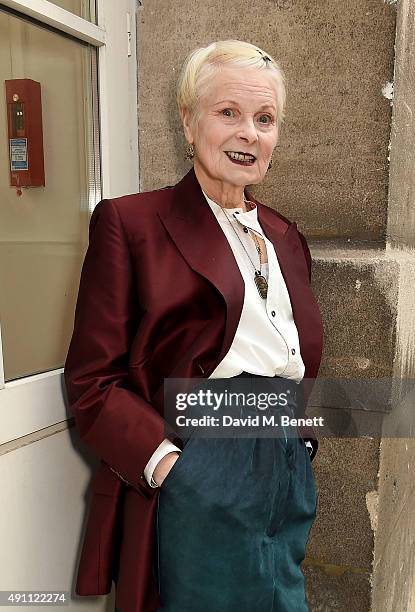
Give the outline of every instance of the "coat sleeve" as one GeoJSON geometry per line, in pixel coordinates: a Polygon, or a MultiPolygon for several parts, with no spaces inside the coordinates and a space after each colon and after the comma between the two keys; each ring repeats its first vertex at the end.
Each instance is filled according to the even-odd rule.
{"type": "MultiPolygon", "coordinates": [[[[314,428],[311,426],[303,429],[302,433],[304,441],[310,443],[312,448],[308,448],[311,460],[312,462],[317,454],[319,443],[314,428]]],[[[300,232],[298,232],[303,249],[303,251],[308,270],[309,281],[311,284],[312,272],[312,260],[310,251],[305,236],[300,232]]],[[[306,386],[303,390],[305,394],[304,407],[304,413],[305,411],[305,407],[314,384],[311,380],[306,381],[306,386]]]]}
{"type": "Polygon", "coordinates": [[[136,393],[128,389],[128,367],[130,347],[139,321],[140,306],[135,287],[128,243],[117,208],[111,199],[99,201],[92,214],[89,226],[89,244],[82,267],[72,335],[64,367],[64,377],[69,405],[81,440],[122,480],[146,494],[154,491],[145,480],[143,474],[147,462],[164,438],[174,434],[157,410],[136,393]]]}
{"type": "Polygon", "coordinates": [[[310,252],[305,236],[300,232],[298,232],[302,244],[304,255],[306,260],[309,276],[309,281],[311,282],[312,261],[310,252]]]}

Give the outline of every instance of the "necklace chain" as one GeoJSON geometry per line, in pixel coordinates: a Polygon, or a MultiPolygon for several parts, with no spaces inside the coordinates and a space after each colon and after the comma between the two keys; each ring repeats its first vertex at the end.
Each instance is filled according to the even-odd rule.
{"type": "MultiPolygon", "coordinates": [[[[266,299],[267,295],[268,285],[266,278],[261,274],[261,269],[257,269],[240,237],[234,227],[228,215],[225,211],[224,207],[221,208],[225,216],[242,246],[246,253],[249,259],[253,266],[255,272],[254,279],[257,289],[259,293],[262,298],[266,299]]],[[[262,252],[259,242],[252,231],[252,237],[256,245],[256,249],[258,253],[259,257],[260,267],[261,268],[262,262],[261,256],[262,252]]],[[[244,198],[244,202],[249,202],[249,201],[244,198]]]]}
{"type": "MultiPolygon", "coordinates": [[[[227,213],[226,213],[224,208],[222,208],[223,213],[224,212],[225,216],[242,246],[244,249],[253,266],[255,271],[257,271],[257,269],[253,261],[241,239],[234,227],[227,213]]],[[[260,262],[260,266],[261,264],[261,251],[259,246],[256,242],[255,237],[254,240],[256,244],[256,248],[259,254],[260,262]]]]}

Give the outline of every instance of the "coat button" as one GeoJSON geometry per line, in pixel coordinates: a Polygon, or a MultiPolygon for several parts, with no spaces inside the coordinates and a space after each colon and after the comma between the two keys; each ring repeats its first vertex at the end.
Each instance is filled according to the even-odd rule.
{"type": "Polygon", "coordinates": [[[276,313],[275,312],[273,309],[271,312],[272,317],[273,316],[274,317],[276,313]]]}
{"type": "Polygon", "coordinates": [[[248,233],[248,228],[246,227],[244,227],[243,230],[245,233],[248,233]]]}
{"type": "Polygon", "coordinates": [[[295,355],[296,351],[293,347],[291,350],[292,355],[295,355]]]}

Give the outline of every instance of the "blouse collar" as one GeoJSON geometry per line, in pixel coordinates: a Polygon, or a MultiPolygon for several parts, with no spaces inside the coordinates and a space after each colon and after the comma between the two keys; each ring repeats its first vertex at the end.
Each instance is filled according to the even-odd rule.
{"type": "MultiPolygon", "coordinates": [[[[248,210],[244,211],[242,207],[227,208],[226,210],[229,214],[237,212],[241,220],[244,219],[252,221],[257,221],[257,205],[253,202],[250,201],[246,203],[248,210]]],[[[209,197],[202,189],[202,191],[207,201],[210,205],[212,209],[216,216],[220,215],[223,207],[222,207],[209,197]]]]}

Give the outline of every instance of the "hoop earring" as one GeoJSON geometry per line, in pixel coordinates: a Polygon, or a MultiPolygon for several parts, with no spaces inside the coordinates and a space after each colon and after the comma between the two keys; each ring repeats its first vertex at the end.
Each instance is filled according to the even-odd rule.
{"type": "Polygon", "coordinates": [[[186,146],[185,153],[185,159],[191,161],[194,157],[194,146],[193,144],[189,144],[186,146]]]}
{"type": "Polygon", "coordinates": [[[271,169],[273,164],[273,157],[271,154],[271,157],[269,161],[269,164],[267,170],[271,169]]]}

